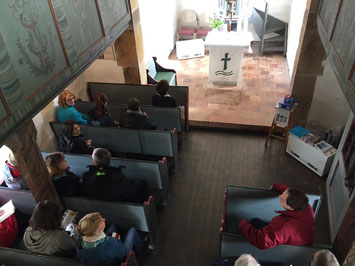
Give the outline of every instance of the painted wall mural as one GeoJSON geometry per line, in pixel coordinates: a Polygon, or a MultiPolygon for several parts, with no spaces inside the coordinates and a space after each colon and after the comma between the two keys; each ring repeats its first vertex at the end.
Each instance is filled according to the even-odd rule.
{"type": "Polygon", "coordinates": [[[110,31],[112,27],[120,21],[123,17],[129,13],[128,9],[128,5],[125,5],[125,0],[98,0],[98,4],[102,18],[104,29],[106,34],[110,31]]]}
{"type": "Polygon", "coordinates": [[[70,55],[69,60],[71,64],[83,53],[103,36],[97,8],[95,0],[73,0],[69,1],[65,0],[53,0],[51,1],[57,21],[61,36],[63,36],[63,41],[65,49],[70,55]]]}
{"type": "Polygon", "coordinates": [[[115,40],[127,29],[131,18],[128,9],[128,0],[110,1],[101,1],[101,9],[97,0],[0,0],[0,144],[15,129],[17,125],[34,116],[76,78],[83,71],[115,40]],[[108,32],[103,33],[103,25],[107,26],[108,32]]]}
{"type": "Polygon", "coordinates": [[[53,21],[48,3],[44,4],[42,0],[6,0],[1,2],[0,16],[1,20],[0,28],[7,48],[15,69],[21,83],[24,89],[26,99],[32,95],[50,79],[66,67],[66,63],[55,25],[53,21]]]}

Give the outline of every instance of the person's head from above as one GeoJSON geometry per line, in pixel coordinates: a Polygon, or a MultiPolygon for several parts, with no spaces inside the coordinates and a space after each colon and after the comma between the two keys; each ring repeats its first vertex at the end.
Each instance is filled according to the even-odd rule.
{"type": "Polygon", "coordinates": [[[313,258],[311,264],[311,266],[340,266],[337,259],[334,255],[333,253],[328,250],[320,250],[315,253],[314,252],[313,258]]]}
{"type": "Polygon", "coordinates": [[[80,130],[80,126],[78,124],[71,120],[66,120],[65,123],[63,130],[63,135],[68,138],[71,138],[73,136],[79,136],[81,132],[80,130]]]}
{"type": "Polygon", "coordinates": [[[100,93],[96,96],[95,101],[94,113],[96,117],[95,117],[96,119],[100,117],[104,112],[108,112],[107,111],[106,107],[108,102],[108,98],[105,94],[101,93],[100,93]]]}
{"type": "Polygon", "coordinates": [[[63,90],[59,96],[58,101],[59,106],[63,108],[67,108],[69,106],[74,106],[75,102],[75,98],[74,94],[67,90],[63,90]]]}
{"type": "Polygon", "coordinates": [[[131,111],[140,111],[140,101],[136,98],[131,98],[130,100],[129,98],[127,109],[131,111]]]}
{"type": "Polygon", "coordinates": [[[95,148],[92,154],[92,160],[94,165],[97,166],[109,166],[110,164],[111,154],[107,149],[103,148],[95,148]]]}
{"type": "Polygon", "coordinates": [[[279,194],[280,202],[281,206],[287,210],[291,211],[295,210],[293,211],[303,210],[307,208],[309,200],[305,193],[301,191],[294,188],[288,188],[288,189],[284,191],[280,196],[279,194]]]}
{"type": "Polygon", "coordinates": [[[49,172],[52,176],[59,176],[63,175],[68,167],[67,162],[63,153],[59,152],[53,152],[55,153],[51,153],[46,156],[45,159],[46,166],[49,172]]]}
{"type": "Polygon", "coordinates": [[[89,237],[96,236],[102,234],[105,228],[106,224],[105,223],[105,219],[98,213],[100,212],[95,212],[85,215],[79,222],[77,228],[78,233],[82,236],[85,237],[89,237]]]}
{"type": "Polygon", "coordinates": [[[17,161],[12,151],[10,151],[8,157],[8,163],[12,166],[17,166],[17,167],[19,166],[17,161]]]}
{"type": "Polygon", "coordinates": [[[31,226],[33,230],[55,230],[61,227],[62,213],[58,205],[53,202],[53,201],[46,200],[38,203],[37,204],[33,212],[29,222],[30,228],[31,226]]]}
{"type": "Polygon", "coordinates": [[[169,89],[169,83],[168,81],[163,79],[164,80],[159,81],[157,85],[156,84],[156,89],[159,95],[163,97],[164,96],[166,95],[169,89]]]}
{"type": "Polygon", "coordinates": [[[235,262],[234,266],[260,266],[255,258],[249,254],[242,254],[235,262]]]}

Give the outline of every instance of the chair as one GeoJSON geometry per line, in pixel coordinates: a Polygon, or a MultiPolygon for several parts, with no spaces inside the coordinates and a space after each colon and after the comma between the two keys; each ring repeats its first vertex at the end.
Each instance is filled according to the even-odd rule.
{"type": "Polygon", "coordinates": [[[209,16],[206,12],[202,12],[199,16],[198,23],[199,21],[198,29],[196,33],[196,38],[198,38],[205,39],[209,31],[210,32],[212,29],[208,26],[210,25],[209,20],[209,16]]]}
{"type": "Polygon", "coordinates": [[[180,40],[187,36],[189,36],[190,37],[186,39],[193,39],[196,31],[198,27],[198,17],[197,13],[193,10],[189,9],[182,11],[180,18],[180,24],[181,26],[177,34],[177,40],[180,40]]]}
{"type": "Polygon", "coordinates": [[[164,79],[168,81],[171,86],[176,86],[177,84],[176,75],[176,71],[173,69],[168,69],[163,67],[159,64],[157,62],[157,57],[152,57],[154,58],[150,59],[146,67],[147,75],[147,83],[150,84],[157,84],[159,81],[164,79]]]}

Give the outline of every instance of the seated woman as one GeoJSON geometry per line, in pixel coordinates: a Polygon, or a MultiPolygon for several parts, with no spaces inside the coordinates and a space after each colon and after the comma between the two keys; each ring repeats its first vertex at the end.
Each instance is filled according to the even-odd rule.
{"type": "Polygon", "coordinates": [[[81,184],[79,181],[79,177],[74,174],[68,170],[68,166],[64,156],[61,152],[55,152],[46,156],[45,161],[47,168],[49,172],[53,178],[54,185],[58,194],[62,196],[78,196],[82,194],[81,184]]]}
{"type": "MultiPolygon", "coordinates": [[[[0,224],[0,246],[3,247],[9,247],[12,245],[16,238],[18,233],[18,226],[17,221],[15,217],[15,214],[12,214],[2,222],[0,224]]],[[[4,210],[0,210],[0,217],[4,214],[4,210]]]]}
{"type": "Polygon", "coordinates": [[[169,82],[166,80],[162,80],[156,85],[156,89],[158,93],[157,95],[152,96],[152,104],[153,106],[162,107],[176,107],[176,103],[175,99],[171,97],[168,93],[169,87],[169,82]]]}
{"type": "Polygon", "coordinates": [[[91,110],[88,113],[88,123],[89,125],[100,126],[113,126],[117,125],[118,127],[118,122],[113,120],[106,107],[108,102],[108,99],[106,95],[102,93],[101,93],[96,96],[96,100],[95,107],[91,110]]]}
{"type": "MultiPolygon", "coordinates": [[[[81,243],[77,248],[77,254],[81,261],[86,265],[94,266],[99,265],[120,265],[120,263],[124,261],[128,253],[133,250],[138,251],[144,247],[144,243],[135,228],[130,228],[123,242],[116,237],[107,236],[104,232],[105,226],[106,226],[105,221],[98,212],[85,215],[79,222],[77,229],[78,233],[83,237],[81,243]]],[[[109,231],[114,232],[115,228],[111,227],[109,231]]]]}
{"type": "Polygon", "coordinates": [[[68,120],[65,123],[62,136],[59,138],[58,145],[58,149],[62,152],[70,153],[83,154],[89,154],[91,155],[93,150],[92,143],[91,139],[87,140],[84,140],[80,130],[80,126],[73,121],[68,120]]]}
{"type": "Polygon", "coordinates": [[[67,90],[63,90],[59,96],[58,103],[59,105],[57,109],[57,118],[60,123],[63,123],[68,120],[72,120],[78,124],[82,124],[86,125],[87,123],[87,115],[81,113],[76,110],[74,106],[75,102],[75,97],[71,92],[67,90]]]}
{"type": "Polygon", "coordinates": [[[57,205],[51,201],[46,200],[38,203],[35,208],[29,222],[29,226],[26,230],[23,239],[25,245],[31,252],[48,255],[53,255],[69,257],[75,256],[75,251],[76,243],[65,230],[61,228],[62,213],[57,205]]]}
{"type": "Polygon", "coordinates": [[[13,153],[11,152],[10,151],[7,162],[6,160],[3,175],[4,180],[7,186],[8,187],[15,190],[24,190],[29,189],[28,185],[23,175],[16,159],[13,153]]]}

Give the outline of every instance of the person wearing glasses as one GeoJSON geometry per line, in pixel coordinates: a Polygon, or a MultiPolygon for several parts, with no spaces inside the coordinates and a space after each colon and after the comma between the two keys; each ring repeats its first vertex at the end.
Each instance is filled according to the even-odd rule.
{"type": "Polygon", "coordinates": [[[71,92],[67,90],[63,90],[59,96],[58,103],[59,105],[57,109],[57,118],[60,123],[63,123],[68,120],[71,120],[79,124],[87,125],[87,115],[81,113],[76,110],[74,106],[75,102],[75,96],[71,92]]]}

